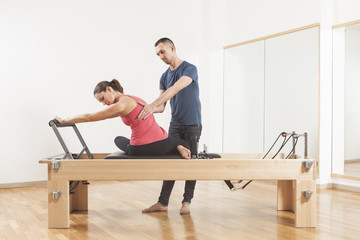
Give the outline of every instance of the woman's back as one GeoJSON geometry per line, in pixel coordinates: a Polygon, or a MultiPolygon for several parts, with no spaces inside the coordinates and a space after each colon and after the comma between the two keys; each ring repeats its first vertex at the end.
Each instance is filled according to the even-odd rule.
{"type": "Polygon", "coordinates": [[[165,139],[168,136],[165,130],[157,124],[153,115],[153,114],[149,115],[146,119],[138,120],[137,118],[144,106],[139,103],[145,103],[145,101],[137,97],[128,95],[122,95],[120,98],[127,97],[134,99],[137,103],[136,107],[128,114],[125,116],[121,116],[122,120],[126,125],[130,126],[132,131],[131,135],[130,144],[133,145],[142,145],[147,144],[165,139]]]}

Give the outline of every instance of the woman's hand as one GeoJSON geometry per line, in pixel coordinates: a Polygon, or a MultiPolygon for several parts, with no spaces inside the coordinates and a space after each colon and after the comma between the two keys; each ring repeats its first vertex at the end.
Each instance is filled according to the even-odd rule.
{"type": "Polygon", "coordinates": [[[61,118],[57,116],[53,119],[56,120],[61,124],[65,123],[64,119],[61,118]]]}

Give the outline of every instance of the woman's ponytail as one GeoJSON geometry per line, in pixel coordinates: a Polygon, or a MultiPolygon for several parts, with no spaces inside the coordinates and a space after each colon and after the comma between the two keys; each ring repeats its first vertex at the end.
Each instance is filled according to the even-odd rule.
{"type": "Polygon", "coordinates": [[[97,84],[94,90],[94,95],[101,92],[105,92],[107,87],[111,87],[114,91],[117,91],[121,93],[124,93],[123,88],[119,82],[118,80],[114,79],[113,80],[109,82],[110,81],[102,81],[97,84]]]}

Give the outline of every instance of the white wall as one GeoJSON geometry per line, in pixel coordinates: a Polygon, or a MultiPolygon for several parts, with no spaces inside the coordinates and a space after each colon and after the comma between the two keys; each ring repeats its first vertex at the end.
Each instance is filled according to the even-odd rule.
{"type": "MultiPolygon", "coordinates": [[[[155,55],[154,44],[160,37],[167,36],[173,39],[176,45],[179,57],[193,63],[198,66],[201,91],[203,86],[207,85],[202,68],[202,27],[202,1],[183,0],[129,1],[108,0],[104,1],[56,1],[38,0],[34,1],[16,0],[1,0],[0,5],[0,75],[2,92],[0,104],[2,115],[0,122],[2,127],[0,142],[2,157],[0,172],[0,183],[8,183],[46,180],[46,165],[38,165],[38,160],[61,152],[61,148],[54,134],[47,124],[56,115],[65,116],[94,111],[104,108],[93,97],[92,91],[97,82],[117,78],[124,85],[125,93],[137,95],[148,101],[154,100],[159,95],[159,80],[161,73],[168,67],[155,55]]],[[[113,138],[118,135],[129,135],[129,129],[123,125],[119,118],[97,123],[80,124],[79,128],[92,152],[114,152],[116,148],[113,143],[113,138]]],[[[169,108],[166,113],[156,116],[160,124],[167,130],[170,117],[169,108]]],[[[75,152],[80,150],[70,147],[76,146],[74,134],[68,141],[70,148],[75,152]]],[[[205,102],[203,112],[207,111],[205,102]]]]}
{"type": "Polygon", "coordinates": [[[360,19],[360,12],[358,11],[360,7],[360,1],[356,0],[332,0],[333,4],[333,23],[334,25],[341,24],[347,22],[358,20],[360,19]]]}
{"type": "Polygon", "coordinates": [[[225,28],[225,45],[241,42],[257,38],[292,29],[320,22],[320,0],[273,0],[269,1],[263,0],[254,0],[250,1],[244,0],[226,0],[226,13],[225,17],[226,21],[225,28]]]}

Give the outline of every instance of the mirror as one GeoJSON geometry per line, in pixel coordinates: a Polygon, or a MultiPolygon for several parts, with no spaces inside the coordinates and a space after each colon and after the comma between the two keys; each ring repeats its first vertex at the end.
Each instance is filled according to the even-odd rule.
{"type": "Polygon", "coordinates": [[[360,23],[358,20],[356,23],[333,28],[333,75],[334,115],[333,120],[334,137],[333,173],[351,177],[356,180],[360,180],[360,149],[359,145],[360,141],[360,96],[359,92],[360,86],[360,44],[360,23]]]}
{"type": "MultiPolygon", "coordinates": [[[[308,133],[308,157],[318,159],[318,111],[319,59],[319,26],[297,30],[275,35],[225,48],[224,53],[224,101],[223,152],[260,153],[266,153],[279,134],[285,132],[308,133]]],[[[299,138],[295,153],[304,156],[304,139],[299,138]]],[[[292,149],[292,142],[289,142],[281,152],[290,153],[292,149]]]]}
{"type": "Polygon", "coordinates": [[[248,153],[260,153],[264,151],[263,147],[264,113],[264,74],[265,70],[264,65],[264,40],[231,48],[225,50],[224,55],[224,125],[223,130],[224,134],[223,143],[223,152],[229,153],[233,152],[248,153]]]}

